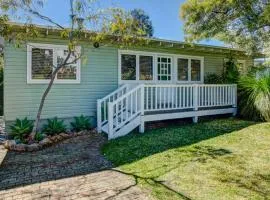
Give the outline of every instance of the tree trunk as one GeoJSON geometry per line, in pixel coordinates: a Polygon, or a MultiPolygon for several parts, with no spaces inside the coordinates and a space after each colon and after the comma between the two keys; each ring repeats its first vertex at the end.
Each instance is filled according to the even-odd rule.
{"type": "Polygon", "coordinates": [[[34,140],[36,134],[38,130],[40,119],[43,107],[44,107],[45,100],[52,87],[54,81],[56,77],[57,72],[61,69],[59,68],[57,69],[53,72],[52,77],[50,80],[50,81],[44,93],[43,93],[39,107],[35,121],[34,126],[32,130],[32,133],[30,135],[30,139],[33,140],[34,140]]]}

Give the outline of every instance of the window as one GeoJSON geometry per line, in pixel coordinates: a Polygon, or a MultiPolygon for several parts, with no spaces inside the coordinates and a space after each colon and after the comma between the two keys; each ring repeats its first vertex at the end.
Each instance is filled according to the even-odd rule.
{"type": "MultiPolygon", "coordinates": [[[[66,46],[59,45],[37,44],[28,44],[27,49],[27,63],[28,61],[27,68],[27,83],[48,83],[55,68],[54,66],[58,66],[62,62],[63,62],[67,55],[68,55],[68,51],[66,46]]],[[[80,60],[77,61],[61,69],[57,74],[55,81],[57,83],[80,83],[80,60]]],[[[68,61],[68,62],[72,62],[76,58],[72,54],[68,61]]],[[[80,53],[80,48],[78,48],[76,52],[80,53]]]]}
{"type": "MultiPolygon", "coordinates": [[[[57,79],[60,80],[76,80],[77,74],[77,62],[73,62],[75,63],[69,65],[64,68],[60,69],[58,73],[57,74],[57,79]]],[[[57,57],[57,65],[64,61],[64,60],[68,54],[68,50],[65,50],[61,49],[63,50],[58,50],[56,51],[57,57]]],[[[71,62],[76,59],[72,54],[70,57],[70,62],[71,62]]]]}
{"type": "Polygon", "coordinates": [[[153,80],[153,56],[141,55],[135,53],[133,54],[128,54],[123,53],[125,54],[121,54],[121,80],[130,81],[142,80],[146,81],[153,80]]]}
{"type": "Polygon", "coordinates": [[[153,57],[151,56],[139,56],[139,60],[140,76],[140,80],[153,80],[153,57]]]}
{"type": "Polygon", "coordinates": [[[170,83],[180,81],[178,82],[193,83],[203,83],[203,74],[204,58],[197,56],[179,55],[173,54],[153,53],[149,52],[126,50],[119,50],[118,58],[119,60],[119,84],[132,83],[170,83]]]}
{"type": "Polygon", "coordinates": [[[196,60],[192,59],[191,62],[191,81],[200,81],[201,79],[201,62],[200,60],[196,60]]]}
{"type": "Polygon", "coordinates": [[[52,73],[53,61],[53,51],[52,49],[48,49],[32,48],[32,55],[31,59],[32,63],[31,68],[32,72],[31,77],[33,79],[39,79],[43,80],[46,79],[50,79],[52,73]]]}
{"type": "Polygon", "coordinates": [[[188,72],[189,60],[187,59],[178,58],[177,60],[178,74],[178,80],[181,81],[188,81],[188,72]]]}
{"type": "Polygon", "coordinates": [[[163,81],[170,81],[171,79],[171,73],[172,63],[172,59],[169,57],[158,57],[157,61],[158,75],[157,73],[158,79],[158,80],[163,81]]]}
{"type": "Polygon", "coordinates": [[[177,58],[177,79],[178,81],[182,81],[189,82],[187,81],[194,82],[202,82],[202,59],[196,59],[190,58],[186,57],[188,58],[177,58]]]}
{"type": "Polygon", "coordinates": [[[121,56],[121,79],[124,80],[136,80],[136,55],[132,55],[124,54],[122,55],[121,56]]]}

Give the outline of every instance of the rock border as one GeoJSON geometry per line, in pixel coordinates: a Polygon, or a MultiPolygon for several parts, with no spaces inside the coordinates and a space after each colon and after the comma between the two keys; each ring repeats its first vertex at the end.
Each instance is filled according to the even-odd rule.
{"type": "Polygon", "coordinates": [[[46,137],[42,140],[36,143],[30,144],[23,144],[21,143],[17,144],[15,140],[6,140],[4,143],[4,147],[10,151],[23,152],[32,152],[41,150],[56,144],[67,139],[73,138],[79,136],[91,134],[96,133],[96,131],[94,130],[84,130],[84,131],[68,133],[62,133],[52,136],[48,136],[46,137]]]}

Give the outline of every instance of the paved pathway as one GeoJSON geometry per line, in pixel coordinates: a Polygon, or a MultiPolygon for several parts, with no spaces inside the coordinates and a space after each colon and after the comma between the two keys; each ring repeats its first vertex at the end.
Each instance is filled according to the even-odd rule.
{"type": "Polygon", "coordinates": [[[112,164],[103,157],[100,152],[100,147],[106,140],[98,134],[94,134],[90,136],[82,136],[64,141],[64,142],[53,147],[33,153],[23,153],[7,152],[0,144],[0,199],[6,200],[7,199],[131,199],[141,199],[139,200],[149,199],[148,195],[137,186],[133,178],[113,170],[112,164]]]}

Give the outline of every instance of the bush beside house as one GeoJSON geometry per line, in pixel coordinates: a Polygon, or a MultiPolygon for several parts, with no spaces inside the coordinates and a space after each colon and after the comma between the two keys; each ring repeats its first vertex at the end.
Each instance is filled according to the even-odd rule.
{"type": "Polygon", "coordinates": [[[263,67],[250,67],[246,74],[241,73],[234,59],[230,58],[227,62],[224,63],[224,70],[221,75],[212,73],[206,75],[204,80],[206,84],[220,84],[233,83],[238,84],[238,100],[239,116],[249,120],[258,121],[270,121],[270,73],[263,67]]]}
{"type": "Polygon", "coordinates": [[[11,140],[7,140],[4,145],[7,149],[15,151],[36,151],[52,145],[66,139],[82,135],[89,134],[93,133],[94,131],[91,127],[90,119],[82,115],[79,117],[75,117],[73,122],[70,123],[72,128],[71,130],[67,130],[66,126],[63,120],[60,120],[56,117],[52,119],[48,119],[46,124],[43,127],[40,132],[35,135],[34,141],[30,139],[30,135],[33,128],[33,121],[29,120],[30,119],[25,118],[21,120],[17,119],[15,123],[10,127],[11,131],[11,140]]]}

